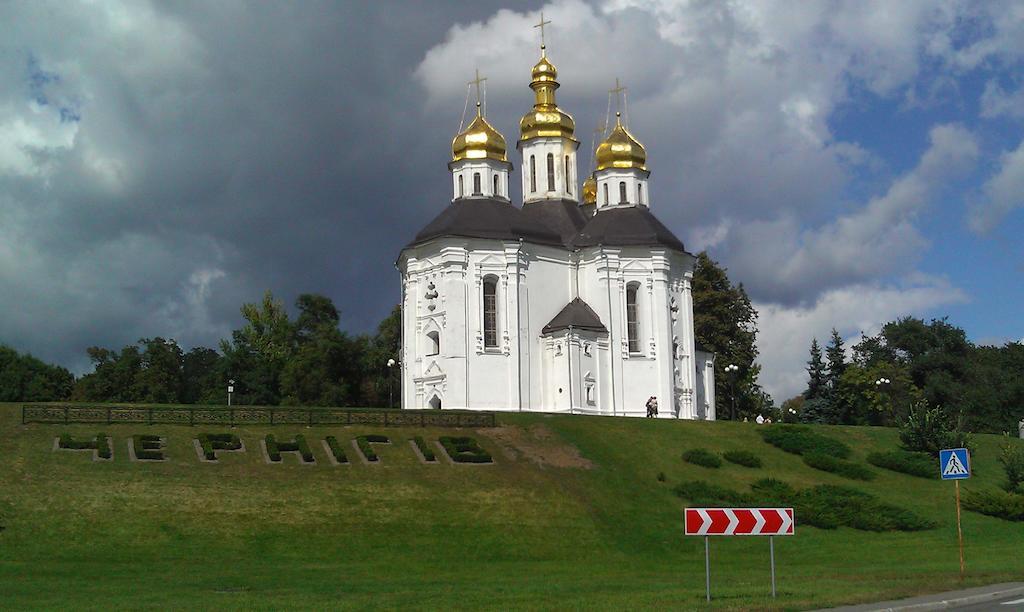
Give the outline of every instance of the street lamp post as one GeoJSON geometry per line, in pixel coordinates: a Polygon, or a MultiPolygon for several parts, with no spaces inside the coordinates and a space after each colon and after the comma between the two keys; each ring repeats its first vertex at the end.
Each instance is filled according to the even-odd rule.
{"type": "Polygon", "coordinates": [[[735,421],[737,417],[736,412],[736,373],[739,368],[734,364],[729,364],[724,369],[729,377],[731,385],[731,395],[732,403],[731,418],[735,421]]]}
{"type": "MultiPolygon", "coordinates": [[[[890,379],[884,377],[880,377],[874,383],[879,392],[881,393],[883,389],[883,386],[887,386],[891,383],[890,379]]],[[[889,395],[890,404],[890,408],[895,414],[895,411],[891,404],[892,399],[889,395]]],[[[883,415],[882,420],[884,423],[885,418],[883,415]]],[[[891,418],[896,418],[894,413],[891,418]]]]}
{"type": "Polygon", "coordinates": [[[234,383],[235,383],[234,379],[229,379],[227,389],[227,405],[230,407],[232,404],[232,394],[234,390],[234,383]]]}
{"type": "Polygon", "coordinates": [[[388,373],[389,399],[389,409],[393,407],[393,368],[396,363],[395,359],[392,358],[387,361],[388,373]]]}

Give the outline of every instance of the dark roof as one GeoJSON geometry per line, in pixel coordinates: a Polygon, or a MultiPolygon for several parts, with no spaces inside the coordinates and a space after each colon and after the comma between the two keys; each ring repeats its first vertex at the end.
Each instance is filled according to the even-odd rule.
{"type": "Polygon", "coordinates": [[[503,199],[483,197],[458,198],[438,214],[407,246],[412,247],[443,236],[524,241],[573,249],[594,246],[660,246],[685,253],[683,243],[644,206],[602,209],[589,218],[575,201],[559,199],[526,203],[520,208],[503,199]]]}
{"type": "Polygon", "coordinates": [[[502,239],[517,240],[521,238],[528,241],[542,244],[563,245],[563,240],[557,232],[542,225],[536,218],[524,214],[522,210],[514,206],[509,201],[489,198],[462,198],[454,201],[430,222],[424,229],[420,231],[408,246],[420,244],[441,236],[456,236],[472,238],[502,239]]]}
{"type": "Polygon", "coordinates": [[[685,252],[684,244],[644,206],[629,207],[600,210],[591,218],[572,241],[571,246],[576,248],[602,245],[609,246],[662,246],[675,250],[685,252]]]}
{"type": "Polygon", "coordinates": [[[593,309],[578,297],[567,304],[542,330],[542,334],[546,334],[571,327],[575,329],[602,332],[607,331],[600,319],[593,309]]]}
{"type": "Polygon", "coordinates": [[[561,199],[547,200],[525,203],[522,209],[523,214],[540,226],[558,233],[564,245],[569,246],[574,238],[586,223],[587,219],[577,202],[561,199]]]}

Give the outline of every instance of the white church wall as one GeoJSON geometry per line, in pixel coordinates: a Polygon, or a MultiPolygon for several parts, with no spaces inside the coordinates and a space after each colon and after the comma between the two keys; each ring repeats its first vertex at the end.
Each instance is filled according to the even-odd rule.
{"type": "Polygon", "coordinates": [[[579,200],[579,183],[577,171],[576,152],[579,143],[569,140],[551,137],[553,138],[535,138],[521,144],[522,152],[522,183],[525,202],[548,199],[562,199],[579,200]],[[547,159],[548,154],[552,154],[554,170],[554,189],[549,187],[547,159]],[[566,157],[568,157],[568,174],[566,170],[566,157]],[[531,167],[531,156],[535,160],[531,167]],[[535,176],[530,175],[535,171],[535,176]]]}
{"type": "Polygon", "coordinates": [[[465,197],[496,197],[505,199],[509,198],[508,177],[511,164],[494,160],[484,159],[473,160],[467,159],[451,163],[453,186],[453,199],[465,197]],[[480,174],[480,191],[476,192],[476,183],[474,175],[480,174]],[[495,191],[494,181],[497,176],[497,191],[495,191]]]}
{"type": "Polygon", "coordinates": [[[638,204],[649,206],[647,188],[647,172],[634,169],[619,169],[611,168],[596,172],[595,176],[597,184],[597,211],[609,207],[638,204]]]}
{"type": "MultiPolygon", "coordinates": [[[[520,339],[523,344],[525,370],[532,381],[542,381],[542,374],[545,367],[543,360],[534,357],[534,353],[539,357],[542,352],[541,334],[543,327],[573,299],[572,282],[571,254],[563,249],[538,245],[525,245],[527,264],[524,274],[524,302],[519,306],[528,334],[520,339]]],[[[539,384],[528,384],[529,397],[524,399],[525,409],[541,410],[546,405],[545,398],[551,387],[546,382],[539,384]]]]}

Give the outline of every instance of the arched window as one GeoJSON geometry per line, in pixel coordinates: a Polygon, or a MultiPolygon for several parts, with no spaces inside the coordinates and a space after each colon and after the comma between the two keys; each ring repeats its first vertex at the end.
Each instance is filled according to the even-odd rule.
{"type": "Polygon", "coordinates": [[[440,410],[442,406],[441,401],[439,397],[435,395],[430,399],[429,404],[430,408],[436,410],[440,410]]]}
{"type": "Polygon", "coordinates": [[[499,177],[496,173],[493,176],[493,196],[500,196],[499,183],[499,177]]]}
{"type": "Polygon", "coordinates": [[[608,184],[604,182],[603,187],[603,194],[604,204],[607,205],[610,203],[609,196],[609,191],[608,184]]]}
{"type": "Polygon", "coordinates": [[[631,353],[640,353],[638,309],[637,303],[639,283],[631,283],[627,285],[626,294],[627,335],[628,345],[628,351],[631,353]]]}
{"type": "Polygon", "coordinates": [[[644,204],[643,200],[642,185],[643,184],[639,183],[637,185],[637,203],[640,204],[644,204]]]}
{"type": "Polygon", "coordinates": [[[481,177],[479,172],[475,172],[473,176],[473,195],[477,195],[477,196],[482,194],[481,187],[481,177]]]}
{"type": "Polygon", "coordinates": [[[498,347],[497,330],[497,279],[494,277],[486,277],[483,282],[483,325],[484,345],[488,348],[498,347]]]}
{"type": "Polygon", "coordinates": [[[530,186],[531,192],[536,192],[536,179],[535,156],[531,155],[530,158],[530,186]]]}
{"type": "Polygon", "coordinates": [[[440,346],[439,341],[439,331],[432,331],[427,334],[427,356],[433,356],[438,355],[440,346]]]}
{"type": "Polygon", "coordinates": [[[620,204],[627,203],[627,190],[625,182],[620,182],[619,184],[620,200],[620,204]]]}
{"type": "Polygon", "coordinates": [[[552,153],[547,153],[547,165],[548,187],[548,191],[555,191],[555,173],[554,158],[552,153]]]}
{"type": "Polygon", "coordinates": [[[464,194],[464,177],[460,174],[458,177],[458,196],[463,198],[464,194]]]}
{"type": "Polygon", "coordinates": [[[571,186],[573,182],[570,171],[570,158],[567,154],[565,157],[565,170],[566,192],[571,195],[572,191],[571,186]]]}

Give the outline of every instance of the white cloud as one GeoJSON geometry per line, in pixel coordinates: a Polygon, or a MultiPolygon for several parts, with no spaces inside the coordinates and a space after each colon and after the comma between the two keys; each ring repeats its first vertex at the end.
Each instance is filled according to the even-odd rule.
{"type": "Polygon", "coordinates": [[[982,188],[983,197],[972,204],[968,212],[968,221],[972,230],[983,235],[996,228],[1003,219],[1015,209],[1024,207],[1024,139],[1015,150],[1005,152],[1001,155],[998,169],[985,183],[982,188]]]}
{"type": "Polygon", "coordinates": [[[813,304],[791,307],[774,304],[754,304],[759,313],[758,332],[759,363],[763,366],[760,383],[778,403],[801,392],[806,386],[805,364],[811,340],[816,337],[823,346],[827,343],[832,327],[837,328],[848,347],[859,341],[861,332],[870,335],[877,334],[883,324],[902,316],[913,315],[919,316],[935,308],[966,301],[966,295],[946,280],[916,275],[899,286],[870,283],[852,285],[825,292],[813,304]]]}
{"type": "Polygon", "coordinates": [[[822,290],[896,274],[908,273],[928,243],[913,224],[915,217],[941,189],[973,167],[979,152],[977,141],[971,133],[958,125],[939,125],[930,130],[930,147],[922,155],[916,167],[894,181],[883,195],[873,198],[860,208],[820,227],[804,229],[799,219],[791,214],[769,221],[756,221],[738,227],[728,243],[733,268],[740,278],[752,279],[747,284],[764,299],[792,302],[817,295],[822,290]]]}
{"type": "Polygon", "coordinates": [[[1006,91],[996,80],[989,80],[986,85],[980,101],[982,117],[993,118],[1004,116],[1015,118],[1024,118],[1024,86],[1012,91],[1006,91]]]}

